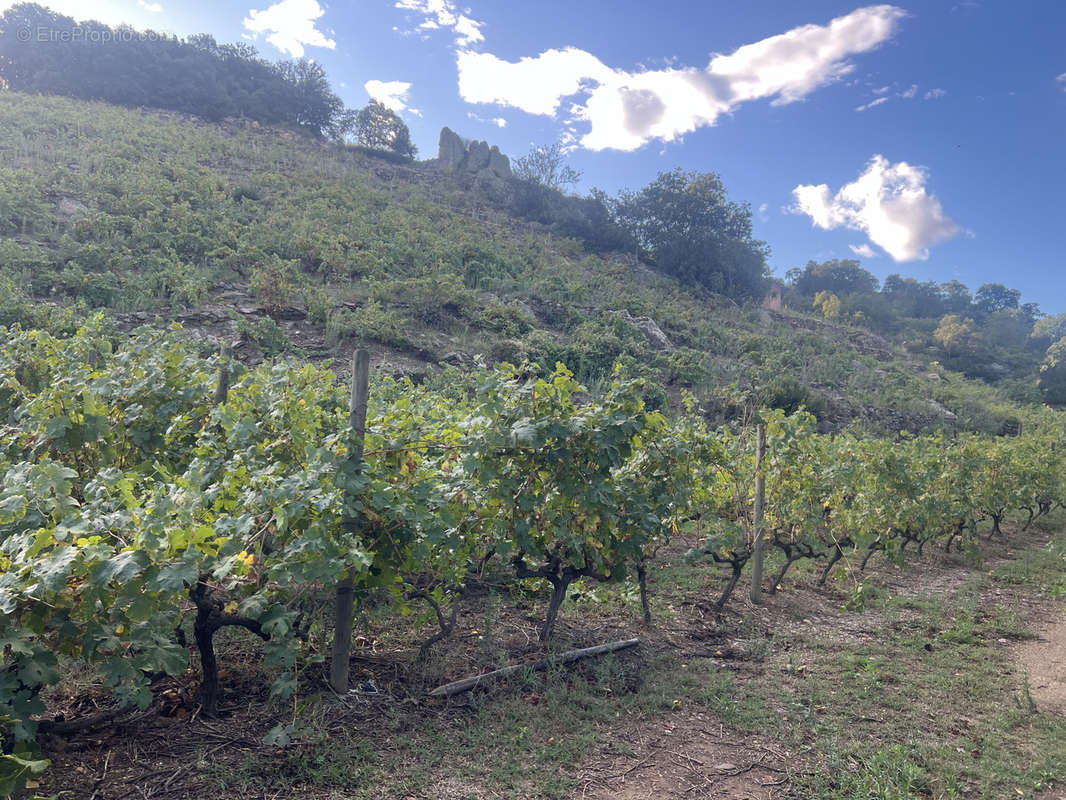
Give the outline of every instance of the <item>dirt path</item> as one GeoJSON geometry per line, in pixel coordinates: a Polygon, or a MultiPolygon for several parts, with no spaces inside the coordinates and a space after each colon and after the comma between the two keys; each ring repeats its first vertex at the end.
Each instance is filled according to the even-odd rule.
{"type": "Polygon", "coordinates": [[[789,754],[774,743],[734,731],[720,723],[710,714],[677,712],[667,716],[641,721],[611,735],[611,744],[583,766],[580,784],[571,795],[577,800],[644,800],[648,798],[714,798],[722,800],[771,800],[781,796],[789,754]]]}
{"type": "Polygon", "coordinates": [[[1031,696],[1039,711],[1066,715],[1066,615],[1063,611],[1060,603],[1056,603],[1046,616],[1034,625],[1037,638],[1022,643],[1015,649],[1015,661],[1020,674],[1027,676],[1031,696]]]}

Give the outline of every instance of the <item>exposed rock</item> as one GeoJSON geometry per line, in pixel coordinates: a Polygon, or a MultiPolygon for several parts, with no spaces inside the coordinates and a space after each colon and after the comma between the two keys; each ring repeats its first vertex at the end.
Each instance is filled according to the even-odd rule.
{"type": "Polygon", "coordinates": [[[631,318],[632,324],[640,330],[657,349],[661,349],[670,350],[674,348],[673,344],[653,319],[646,316],[631,318]]]}
{"type": "Polygon", "coordinates": [[[511,170],[509,158],[499,150],[497,146],[494,145],[490,148],[488,168],[499,178],[507,178],[511,176],[511,170]]]}
{"type": "Polygon", "coordinates": [[[957,420],[957,415],[942,405],[937,400],[931,399],[927,402],[934,412],[949,420],[957,420]]]}
{"type": "Polygon", "coordinates": [[[470,144],[466,154],[466,162],[465,166],[468,171],[476,173],[489,167],[490,159],[490,150],[488,144],[483,141],[475,141],[470,144]]]}
{"type": "Polygon", "coordinates": [[[459,367],[470,368],[476,365],[476,361],[470,354],[460,351],[453,351],[444,355],[440,360],[443,363],[459,367]]]}
{"type": "Polygon", "coordinates": [[[537,316],[533,309],[526,303],[521,300],[511,300],[511,304],[518,308],[521,312],[532,320],[536,320],[537,316]]]}
{"type": "Polygon", "coordinates": [[[59,198],[57,206],[59,213],[68,216],[75,216],[79,217],[85,215],[88,210],[84,204],[74,198],[67,196],[63,196],[59,198]]]}
{"type": "Polygon", "coordinates": [[[466,154],[466,149],[462,140],[454,131],[447,127],[443,127],[440,133],[438,153],[438,161],[442,167],[453,170],[459,169],[463,164],[466,154]]]}
{"type": "Polygon", "coordinates": [[[653,319],[647,316],[633,317],[627,310],[608,312],[619,315],[625,320],[643,333],[656,350],[674,350],[673,344],[653,319]]]}
{"type": "Polygon", "coordinates": [[[509,159],[494,145],[490,147],[486,141],[473,141],[468,144],[447,126],[441,129],[439,141],[437,163],[440,168],[453,171],[465,170],[489,181],[509,178],[512,174],[509,159]]]}

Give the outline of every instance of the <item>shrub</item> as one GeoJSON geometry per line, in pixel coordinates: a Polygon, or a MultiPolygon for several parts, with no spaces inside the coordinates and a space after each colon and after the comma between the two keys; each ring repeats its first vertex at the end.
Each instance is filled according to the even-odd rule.
{"type": "Polygon", "coordinates": [[[384,307],[377,300],[371,300],[364,307],[351,311],[335,311],[331,313],[327,322],[327,338],[332,343],[343,340],[351,339],[373,341],[402,348],[407,348],[413,345],[404,332],[405,321],[393,311],[384,307]]]}
{"type": "Polygon", "coordinates": [[[765,404],[772,408],[782,409],[787,414],[793,414],[802,407],[819,419],[825,412],[825,401],[821,396],[813,392],[792,376],[781,376],[773,381],[765,390],[764,399],[765,404]]]}
{"type": "Polygon", "coordinates": [[[529,332],[533,327],[534,320],[516,305],[509,304],[496,301],[489,301],[486,306],[475,314],[472,321],[480,327],[500,333],[510,337],[519,337],[529,332]]]}

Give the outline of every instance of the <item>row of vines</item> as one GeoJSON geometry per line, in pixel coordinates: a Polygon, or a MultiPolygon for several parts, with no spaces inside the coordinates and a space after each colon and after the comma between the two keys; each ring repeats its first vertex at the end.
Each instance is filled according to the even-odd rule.
{"type": "MultiPolygon", "coordinates": [[[[641,400],[646,387],[619,374],[594,398],[561,365],[547,374],[533,367],[443,373],[421,385],[376,375],[371,387],[362,459],[353,459],[347,382],[325,368],[281,363],[248,370],[202,351],[181,332],[144,329],[129,337],[115,335],[97,318],[70,336],[0,328],[0,724],[5,755],[0,790],[9,791],[44,763],[33,756],[35,737],[57,723],[44,719],[43,689],[59,680],[61,662],[82,662],[98,670],[121,708],[149,705],[155,678],[183,673],[195,651],[202,667],[201,704],[204,715],[218,713],[218,669],[212,638],[221,627],[236,626],[264,640],[264,657],[278,675],[272,694],[291,696],[301,670],[325,660],[333,587],[344,575],[354,574],[354,603],[426,604],[446,632],[463,590],[490,565],[502,565],[520,580],[540,579],[551,592],[540,638],[550,640],[561,605],[575,580],[637,581],[648,621],[652,612],[645,578],[656,555],[682,526],[703,536],[695,556],[726,567],[721,609],[753,554],[755,439],[751,425],[708,430],[691,398],[678,416],[649,411],[641,400]]],[[[1017,438],[901,436],[895,441],[852,434],[818,436],[810,414],[763,411],[767,435],[765,541],[781,551],[780,570],[767,581],[772,592],[792,564],[803,558],[825,560],[823,582],[843,557],[881,554],[901,561],[908,547],[974,547],[981,521],[996,535],[1005,514],[1021,509],[1029,522],[1066,501],[1066,418],[1034,409],[1017,438]]]]}

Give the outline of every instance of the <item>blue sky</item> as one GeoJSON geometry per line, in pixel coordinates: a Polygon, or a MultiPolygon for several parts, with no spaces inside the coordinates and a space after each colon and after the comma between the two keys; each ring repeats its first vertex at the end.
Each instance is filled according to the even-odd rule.
{"type": "Polygon", "coordinates": [[[361,108],[372,94],[397,110],[408,124],[422,157],[433,157],[441,125],[496,144],[513,158],[557,140],[570,148],[569,162],[585,174],[580,188],[638,189],[669,168],[720,173],[732,199],[752,204],[756,235],[772,246],[771,266],[778,275],[811,259],[856,257],[879,278],[895,272],[922,280],[1007,283],[1050,313],[1066,312],[1063,247],[1066,173],[1066,4],[1053,0],[929,0],[888,5],[864,5],[833,0],[766,0],[693,2],[598,0],[520,4],[498,0],[398,0],[345,2],[318,0],[51,0],[45,4],[83,20],[89,17],[184,35],[207,31],[223,41],[251,40],[268,59],[307,56],[321,63],[348,106],[361,108]]]}

